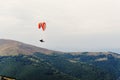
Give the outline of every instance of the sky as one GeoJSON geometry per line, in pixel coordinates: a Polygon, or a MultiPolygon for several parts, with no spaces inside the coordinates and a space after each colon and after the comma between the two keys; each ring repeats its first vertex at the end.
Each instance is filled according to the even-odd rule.
{"type": "Polygon", "coordinates": [[[20,41],[29,44],[49,49],[60,51],[74,52],[83,51],[119,51],[120,49],[119,40],[120,42],[120,0],[1,0],[0,3],[0,38],[3,39],[10,39],[20,41]],[[45,31],[39,30],[37,27],[38,23],[42,21],[46,21],[47,27],[45,31]],[[45,42],[40,44],[39,40],[44,38],[45,42]]]}

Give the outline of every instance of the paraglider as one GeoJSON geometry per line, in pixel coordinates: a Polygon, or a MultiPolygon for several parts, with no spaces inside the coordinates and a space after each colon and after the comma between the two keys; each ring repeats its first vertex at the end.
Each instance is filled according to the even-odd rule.
{"type": "MultiPolygon", "coordinates": [[[[38,29],[41,29],[41,27],[44,32],[46,28],[46,23],[45,22],[42,22],[38,23],[38,29]]],[[[46,42],[42,39],[38,41],[42,42],[46,42]]]]}

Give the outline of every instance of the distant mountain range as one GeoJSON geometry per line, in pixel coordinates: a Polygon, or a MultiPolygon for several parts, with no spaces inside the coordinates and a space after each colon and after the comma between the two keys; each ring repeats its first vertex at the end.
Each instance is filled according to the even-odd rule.
{"type": "Polygon", "coordinates": [[[120,80],[120,54],[115,53],[111,52],[72,52],[66,53],[68,52],[62,52],[50,50],[38,47],[20,42],[11,40],[1,39],[0,40],[0,75],[16,78],[16,80],[120,80]]]}

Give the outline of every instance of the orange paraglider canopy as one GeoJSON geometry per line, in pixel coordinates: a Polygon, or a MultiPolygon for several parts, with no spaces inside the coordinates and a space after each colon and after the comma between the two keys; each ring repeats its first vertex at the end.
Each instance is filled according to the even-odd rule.
{"type": "Polygon", "coordinates": [[[41,22],[39,23],[38,24],[38,29],[42,28],[43,31],[45,31],[46,27],[46,23],[45,22],[41,22]]]}

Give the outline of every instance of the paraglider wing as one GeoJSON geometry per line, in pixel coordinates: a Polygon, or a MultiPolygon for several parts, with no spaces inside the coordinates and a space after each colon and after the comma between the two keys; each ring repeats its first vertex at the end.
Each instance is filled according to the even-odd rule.
{"type": "Polygon", "coordinates": [[[38,23],[38,28],[40,29],[42,26],[42,30],[45,31],[46,27],[46,23],[44,22],[40,22],[42,23],[38,23]]]}

